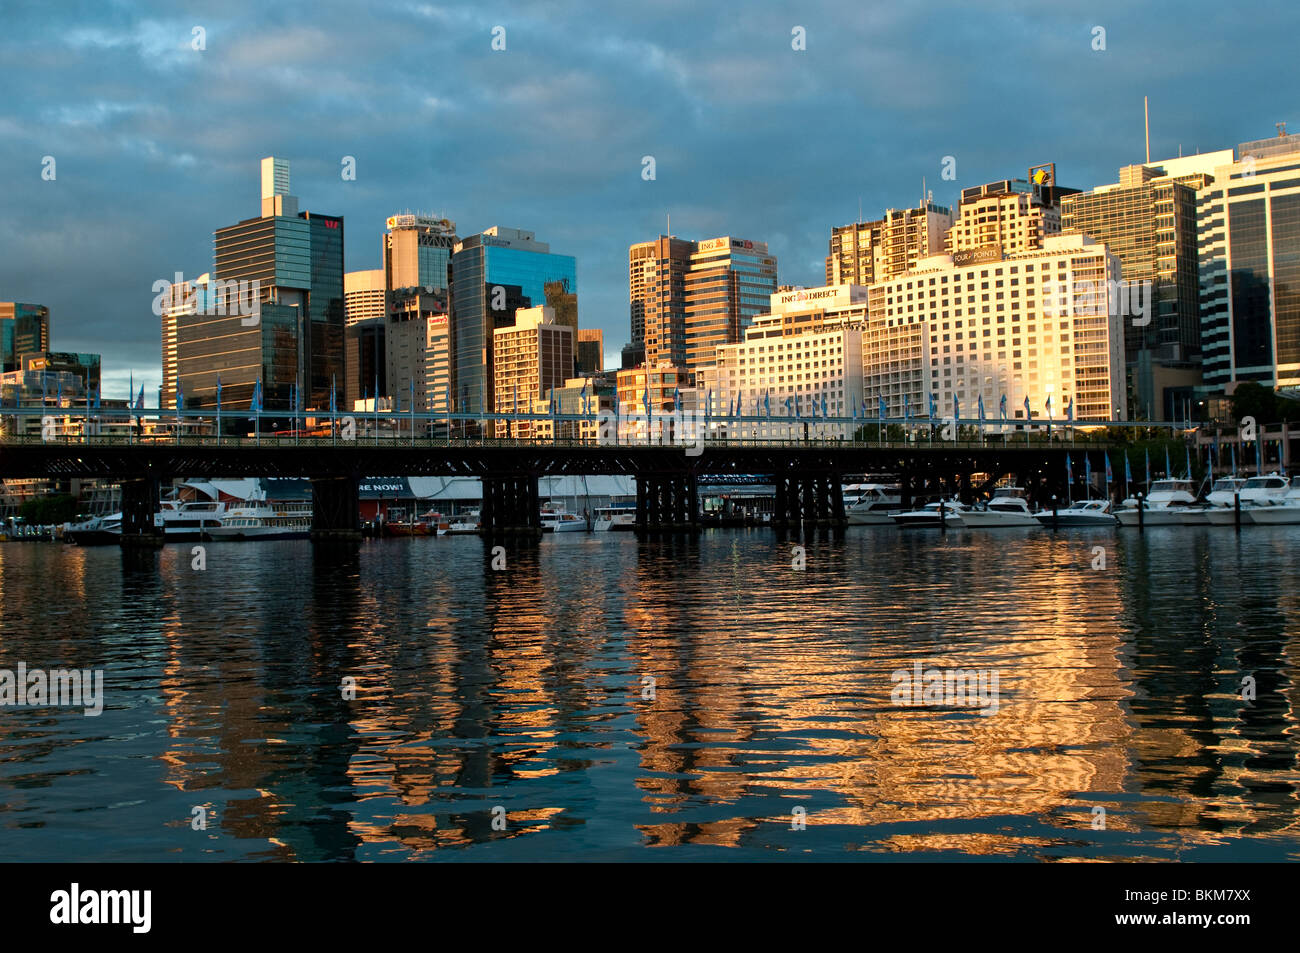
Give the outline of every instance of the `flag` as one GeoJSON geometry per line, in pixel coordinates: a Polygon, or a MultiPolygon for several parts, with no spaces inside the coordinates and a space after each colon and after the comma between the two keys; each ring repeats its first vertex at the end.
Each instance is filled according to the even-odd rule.
{"type": "Polygon", "coordinates": [[[953,411],[954,421],[959,421],[961,416],[960,409],[960,402],[958,396],[954,392],[953,399],[953,411]]]}
{"type": "Polygon", "coordinates": [[[788,395],[784,402],[787,417],[791,416],[792,404],[792,398],[788,395]]]}
{"type": "Polygon", "coordinates": [[[1166,448],[1166,463],[1165,474],[1166,478],[1172,478],[1172,469],[1170,461],[1168,446],[1166,448]]]}
{"type": "Polygon", "coordinates": [[[710,417],[712,414],[712,390],[708,389],[706,397],[706,417],[710,417]]]}
{"type": "Polygon", "coordinates": [[[1111,463],[1109,459],[1108,451],[1104,453],[1105,477],[1105,481],[1108,486],[1111,483],[1113,478],[1112,473],[1111,463]]]}
{"type": "Polygon", "coordinates": [[[857,402],[851,402],[850,405],[851,410],[851,414],[853,421],[856,421],[858,415],[857,412],[857,402]]]}
{"type": "Polygon", "coordinates": [[[140,388],[136,404],[136,410],[144,410],[144,385],[142,384],[140,388]]]}
{"type": "Polygon", "coordinates": [[[812,412],[812,416],[815,418],[818,414],[818,402],[817,398],[814,394],[811,398],[812,412]]]}
{"type": "Polygon", "coordinates": [[[801,412],[799,396],[797,392],[794,396],[794,407],[796,420],[801,418],[801,412]]]}
{"type": "Polygon", "coordinates": [[[650,413],[651,406],[650,393],[647,380],[647,385],[643,393],[643,404],[647,414],[650,413]]]}
{"type": "Polygon", "coordinates": [[[94,409],[100,409],[100,405],[101,391],[97,387],[94,391],[94,409]]]}
{"type": "MultiPolygon", "coordinates": [[[[176,395],[176,412],[179,419],[184,404],[183,384],[178,380],[176,395]]],[[[89,402],[89,394],[88,396],[88,404],[89,402]]]]}
{"type": "Polygon", "coordinates": [[[1091,485],[1091,475],[1090,456],[1085,453],[1085,484],[1090,487],[1091,485]]]}
{"type": "Polygon", "coordinates": [[[1067,405],[1066,412],[1067,421],[1073,422],[1074,404],[1074,398],[1071,396],[1067,405]]]}
{"type": "Polygon", "coordinates": [[[763,400],[765,415],[770,418],[771,414],[770,407],[770,392],[765,392],[764,398],[763,400]]]}
{"type": "Polygon", "coordinates": [[[887,415],[887,408],[885,399],[882,395],[878,395],[878,413],[879,419],[882,423],[887,415]]]}
{"type": "Polygon", "coordinates": [[[1071,483],[1073,482],[1072,463],[1071,456],[1067,452],[1066,458],[1067,482],[1071,483]]]}
{"type": "Polygon", "coordinates": [[[1234,477],[1236,474],[1236,467],[1235,444],[1230,444],[1231,473],[1234,477]]]}
{"type": "Polygon", "coordinates": [[[982,425],[985,421],[985,410],[981,394],[977,397],[978,417],[982,425]]]}
{"type": "Polygon", "coordinates": [[[1032,415],[1030,403],[1028,395],[1027,394],[1024,400],[1024,404],[1026,415],[1027,420],[1032,421],[1032,415]]]}
{"type": "Polygon", "coordinates": [[[937,417],[937,395],[933,392],[929,395],[928,415],[931,420],[937,417]]]}
{"type": "Polygon", "coordinates": [[[1190,480],[1192,476],[1192,471],[1190,461],[1190,449],[1185,446],[1186,469],[1187,473],[1187,478],[1190,480]]]}
{"type": "Polygon", "coordinates": [[[1005,394],[1002,394],[1000,398],[999,410],[1001,419],[1006,421],[1007,413],[1007,399],[1005,394]]]}
{"type": "Polygon", "coordinates": [[[823,398],[822,405],[822,412],[823,419],[827,419],[828,415],[829,403],[829,398],[823,398]]]}
{"type": "Polygon", "coordinates": [[[904,415],[905,422],[910,422],[910,402],[908,394],[904,393],[903,397],[904,415]]]}
{"type": "MultiPolygon", "coordinates": [[[[673,400],[674,411],[680,410],[680,393],[679,388],[674,387],[673,400]]],[[[585,384],[584,389],[585,391],[585,384]]]]}
{"type": "Polygon", "coordinates": [[[1052,416],[1052,404],[1051,395],[1049,394],[1046,399],[1045,403],[1046,413],[1047,418],[1050,420],[1052,416]]]}
{"type": "Polygon", "coordinates": [[[1125,467],[1125,483],[1126,487],[1133,482],[1129,458],[1127,456],[1127,451],[1125,451],[1124,463],[1125,467]]]}
{"type": "Polygon", "coordinates": [[[1149,487],[1151,483],[1151,475],[1149,455],[1149,449],[1145,449],[1144,451],[1146,475],[1146,483],[1149,487]]]}

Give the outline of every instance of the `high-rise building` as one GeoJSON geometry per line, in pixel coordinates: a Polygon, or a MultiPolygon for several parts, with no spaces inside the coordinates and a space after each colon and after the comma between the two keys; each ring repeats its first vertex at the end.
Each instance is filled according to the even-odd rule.
{"type": "Polygon", "coordinates": [[[214,302],[210,286],[211,276],[205,273],[197,278],[168,285],[162,293],[159,308],[161,313],[162,365],[162,378],[160,390],[160,408],[176,409],[178,383],[187,407],[193,405],[191,388],[195,380],[182,381],[180,377],[179,346],[179,326],[182,318],[208,311],[210,302],[214,302]]]}
{"type": "Polygon", "coordinates": [[[946,235],[953,222],[950,210],[927,200],[913,209],[887,210],[881,219],[833,228],[826,260],[826,282],[828,286],[843,284],[869,285],[905,272],[918,260],[944,251],[946,235]]]}
{"type": "MultiPolygon", "coordinates": [[[[770,296],[777,289],[777,260],[769,254],[767,244],[726,236],[699,242],[690,257],[690,269],[686,277],[685,364],[690,371],[714,364],[716,346],[739,342],[755,316],[766,311],[770,296]]],[[[647,347],[646,363],[651,363],[651,354],[647,347]]]]}
{"type": "Polygon", "coordinates": [[[386,337],[387,370],[386,375],[387,391],[399,409],[410,410],[413,400],[415,413],[444,413],[450,388],[450,363],[448,321],[448,298],[446,293],[434,292],[409,293],[398,292],[388,314],[386,337]]]}
{"type": "Polygon", "coordinates": [[[247,407],[259,380],[262,384],[264,409],[287,408],[295,386],[300,409],[327,409],[332,391],[343,384],[344,320],[343,218],[298,211],[298,200],[289,193],[289,163],[272,157],[262,160],[262,215],[215,231],[214,295],[218,312],[179,317],[177,329],[178,373],[184,382],[187,405],[215,407],[218,379],[222,385],[222,406],[247,407]],[[235,281],[257,289],[255,315],[241,314],[239,308],[220,306],[235,281]]]}
{"type": "Polygon", "coordinates": [[[1300,135],[1280,135],[1276,138],[1239,144],[1236,161],[1215,169],[1213,182],[1198,191],[1199,263],[1203,373],[1206,391],[1211,394],[1230,393],[1240,381],[1255,381],[1275,388],[1300,386],[1300,135]]]}
{"type": "Polygon", "coordinates": [[[1062,418],[1071,400],[1076,421],[1121,419],[1127,414],[1121,316],[1106,283],[1119,280],[1120,259],[1086,236],[1048,236],[1041,247],[1013,255],[990,254],[966,264],[948,254],[924,260],[906,274],[870,287],[863,347],[865,395],[869,412],[877,397],[884,397],[889,417],[925,416],[933,394],[938,417],[951,416],[955,396],[963,419],[975,419],[981,398],[989,421],[997,422],[1002,396],[1007,398],[1007,420],[1025,423],[1024,400],[1028,397],[1033,417],[1043,417],[1049,396],[1053,402],[1053,417],[1062,418]]]}
{"type": "Polygon", "coordinates": [[[1036,181],[1014,179],[1002,180],[962,190],[957,217],[948,233],[947,251],[962,260],[962,253],[973,253],[996,249],[1002,254],[1011,255],[1042,248],[1045,239],[1061,232],[1060,204],[1063,197],[1080,191],[1055,185],[1054,166],[1041,167],[1036,181]]]}
{"type": "Polygon", "coordinates": [[[385,273],[383,269],[366,270],[347,272],[344,276],[344,294],[345,326],[368,319],[383,319],[387,312],[387,287],[385,283],[385,273]]]}
{"type": "MultiPolygon", "coordinates": [[[[514,326],[517,310],[546,305],[548,285],[552,286],[552,294],[572,295],[572,305],[576,312],[577,281],[574,257],[550,253],[549,244],[537,241],[534,233],[512,228],[494,227],[456,242],[452,257],[450,337],[452,344],[452,399],[458,412],[491,412],[496,391],[494,386],[493,333],[497,328],[514,326]]],[[[564,376],[572,376],[572,366],[564,376]]]]}
{"type": "Polygon", "coordinates": [[[25,355],[45,353],[50,348],[50,328],[49,309],[43,305],[14,302],[0,302],[0,372],[19,371],[23,369],[22,361],[25,355]]]}
{"type": "MultiPolygon", "coordinates": [[[[556,322],[553,310],[548,306],[519,309],[514,325],[494,329],[493,353],[495,398],[494,405],[499,412],[523,412],[531,410],[534,401],[556,388],[561,388],[572,375],[574,344],[574,333],[571,327],[556,322]]],[[[530,421],[497,420],[495,424],[496,436],[531,437],[530,421]]]]}
{"type": "Polygon", "coordinates": [[[383,248],[383,270],[385,287],[391,292],[403,289],[418,288],[430,291],[446,292],[448,288],[448,268],[456,239],[456,224],[445,218],[420,214],[404,213],[387,217],[383,248]]]}
{"type": "Polygon", "coordinates": [[[604,369],[603,332],[599,329],[577,329],[577,349],[575,357],[579,376],[590,376],[600,374],[604,369]]]}
{"type": "Polygon", "coordinates": [[[691,256],[696,250],[696,242],[661,235],[656,240],[634,244],[629,247],[629,290],[632,349],[641,348],[639,363],[657,364],[665,360],[675,366],[686,366],[686,276],[690,270],[691,256]]]}
{"type": "Polygon", "coordinates": [[[1122,278],[1127,286],[1148,286],[1146,314],[1124,322],[1125,352],[1136,417],[1165,420],[1163,392],[1157,388],[1152,366],[1179,367],[1194,375],[1200,349],[1196,190],[1214,180],[1208,169],[1233,161],[1231,149],[1216,154],[1121,168],[1119,182],[1063,197],[1061,204],[1061,229],[1064,234],[1084,234],[1102,243],[1121,260],[1122,278]]]}

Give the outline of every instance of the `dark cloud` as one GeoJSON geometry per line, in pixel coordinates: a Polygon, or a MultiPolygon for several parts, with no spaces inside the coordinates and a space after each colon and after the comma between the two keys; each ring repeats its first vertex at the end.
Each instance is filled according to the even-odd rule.
{"type": "Polygon", "coordinates": [[[213,228],[257,214],[258,159],[273,153],[292,161],[293,189],[306,208],[347,216],[347,269],[377,267],[384,216],[406,208],[445,212],[466,234],[497,224],[525,227],[578,261],[582,324],[603,327],[611,354],[627,339],[626,247],[660,233],[670,213],[675,234],[697,238],[729,233],[770,242],[784,283],[819,284],[829,227],[918,200],[923,183],[948,205],[962,186],[1023,173],[1030,164],[1056,160],[1062,184],[1084,187],[1115,180],[1117,167],[1142,158],[1142,95],[1151,96],[1153,157],[1216,149],[1272,133],[1274,120],[1295,118],[1292,40],[1299,17],[1290,6],[1272,6],[1267,23],[1212,3],[956,4],[767,3],[499,4],[240,2],[207,3],[7,4],[0,16],[0,177],[0,298],[42,302],[52,307],[56,348],[102,351],[110,380],[158,376],[159,333],[151,307],[155,279],[210,270],[213,228]],[[339,178],[344,155],[357,157],[357,181],[339,178]],[[958,182],[939,179],[946,155],[957,158],[958,182]],[[492,28],[505,27],[507,51],[491,51],[492,28]],[[643,155],[656,158],[657,180],[640,178],[643,155]],[[791,29],[805,27],[807,51],[791,50],[791,29]],[[57,160],[57,180],[39,178],[46,154],[57,160]],[[1106,51],[1090,48],[1095,26],[1106,29],[1106,51]],[[206,50],[192,49],[194,27],[205,30],[206,50]]]}

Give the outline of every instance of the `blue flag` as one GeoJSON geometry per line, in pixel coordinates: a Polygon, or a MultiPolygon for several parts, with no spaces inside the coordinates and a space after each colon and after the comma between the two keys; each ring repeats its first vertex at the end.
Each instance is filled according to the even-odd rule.
{"type": "Polygon", "coordinates": [[[1151,482],[1151,475],[1149,455],[1149,449],[1144,450],[1146,477],[1146,482],[1149,488],[1151,482]]]}
{"type": "Polygon", "coordinates": [[[1109,459],[1108,451],[1104,453],[1105,481],[1108,485],[1113,481],[1111,463],[1109,459]]]}
{"type": "Polygon", "coordinates": [[[787,417],[791,416],[792,406],[792,398],[788,395],[784,402],[787,417]]]}
{"type": "Polygon", "coordinates": [[[953,399],[953,411],[954,421],[960,420],[961,415],[960,410],[960,404],[958,396],[954,392],[953,399]]]}
{"type": "Polygon", "coordinates": [[[1067,453],[1066,460],[1067,478],[1067,482],[1073,483],[1072,464],[1071,455],[1067,453]]]}
{"type": "Polygon", "coordinates": [[[1002,394],[1000,399],[999,410],[1001,419],[1005,420],[1007,416],[1007,399],[1005,394],[1002,394]]]}
{"type": "Polygon", "coordinates": [[[770,392],[765,392],[763,402],[765,415],[770,418],[771,414],[770,405],[770,392]]]}
{"type": "Polygon", "coordinates": [[[887,407],[885,399],[882,395],[878,395],[878,415],[880,420],[883,421],[887,415],[887,407]]]}
{"type": "Polygon", "coordinates": [[[985,410],[981,394],[977,398],[978,416],[982,425],[985,421],[985,410]]]}
{"type": "Polygon", "coordinates": [[[1089,487],[1091,484],[1091,475],[1090,456],[1085,453],[1085,482],[1089,487]]]}
{"type": "Polygon", "coordinates": [[[1125,471],[1125,482],[1126,486],[1133,482],[1129,458],[1127,456],[1127,451],[1125,451],[1124,465],[1125,471]]]}
{"type": "Polygon", "coordinates": [[[1024,406],[1026,415],[1026,419],[1032,421],[1032,413],[1029,398],[1027,394],[1024,400],[1024,406]]]}
{"type": "Polygon", "coordinates": [[[905,422],[910,422],[910,403],[908,394],[904,393],[903,397],[904,415],[905,422]]]}
{"type": "Polygon", "coordinates": [[[929,401],[928,414],[931,420],[937,417],[937,395],[933,391],[929,397],[929,401]]]}
{"type": "Polygon", "coordinates": [[[1168,448],[1166,446],[1166,465],[1165,474],[1166,478],[1172,478],[1172,469],[1170,461],[1169,452],[1168,448]]]}
{"type": "Polygon", "coordinates": [[[1190,462],[1190,448],[1185,447],[1187,478],[1190,480],[1192,476],[1192,470],[1190,462]]]}

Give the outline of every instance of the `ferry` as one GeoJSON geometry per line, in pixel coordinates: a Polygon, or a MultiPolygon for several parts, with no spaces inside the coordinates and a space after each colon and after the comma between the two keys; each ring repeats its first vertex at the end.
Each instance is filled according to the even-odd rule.
{"type": "Polygon", "coordinates": [[[939,527],[941,524],[948,527],[957,527],[962,525],[967,508],[957,500],[943,502],[943,515],[941,520],[939,502],[930,503],[919,509],[896,513],[891,516],[892,521],[901,528],[912,528],[939,527]]]}
{"type": "MultiPolygon", "coordinates": [[[[1196,504],[1192,481],[1184,479],[1165,479],[1152,482],[1149,495],[1142,503],[1145,512],[1141,514],[1142,525],[1182,525],[1185,508],[1196,504]]],[[[1139,526],[1139,500],[1135,497],[1128,497],[1115,513],[1122,526],[1139,526]]]]}
{"type": "Polygon", "coordinates": [[[845,512],[848,525],[887,525],[894,521],[890,518],[903,510],[899,486],[875,483],[848,484],[843,489],[845,512]]]}
{"type": "Polygon", "coordinates": [[[594,531],[634,531],[636,527],[636,503],[623,503],[595,509],[595,518],[593,526],[594,531]]]}
{"type": "Polygon", "coordinates": [[[219,525],[206,531],[212,540],[271,540],[308,538],[311,530],[312,508],[310,503],[268,503],[263,493],[244,503],[229,506],[219,525]]]}
{"type": "Polygon", "coordinates": [[[191,501],[185,502],[175,499],[162,501],[155,523],[162,528],[165,541],[172,542],[194,541],[208,538],[212,529],[219,527],[227,509],[227,503],[211,501],[191,501]]]}
{"type": "Polygon", "coordinates": [[[1050,528],[1054,526],[1067,527],[1114,527],[1118,522],[1112,511],[1110,502],[1106,500],[1086,500],[1073,503],[1053,514],[1051,510],[1041,510],[1034,516],[1041,525],[1050,528]]]}
{"type": "Polygon", "coordinates": [[[1019,487],[1008,486],[995,488],[993,496],[985,507],[965,509],[961,514],[961,524],[968,527],[979,528],[1002,528],[1038,526],[1039,524],[1029,506],[1024,489],[1019,487]]]}

